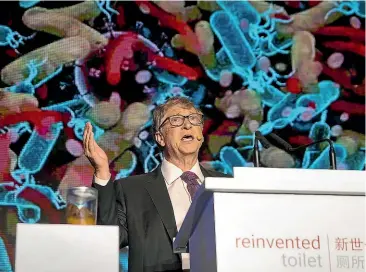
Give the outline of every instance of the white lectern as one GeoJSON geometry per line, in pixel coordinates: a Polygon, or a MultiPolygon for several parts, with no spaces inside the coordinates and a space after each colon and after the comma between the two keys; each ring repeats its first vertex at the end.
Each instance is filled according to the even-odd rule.
{"type": "Polygon", "coordinates": [[[104,271],[115,272],[119,272],[119,235],[118,226],[92,226],[57,224],[27,224],[17,223],[17,229],[15,267],[15,271],[20,272],[96,272],[104,271]]]}
{"type": "Polygon", "coordinates": [[[180,230],[173,244],[174,252],[190,252],[191,272],[216,272],[269,271],[273,272],[292,271],[340,271],[365,271],[366,238],[365,233],[365,191],[366,171],[309,170],[305,169],[242,168],[235,168],[233,178],[206,178],[205,183],[197,193],[180,230]]]}

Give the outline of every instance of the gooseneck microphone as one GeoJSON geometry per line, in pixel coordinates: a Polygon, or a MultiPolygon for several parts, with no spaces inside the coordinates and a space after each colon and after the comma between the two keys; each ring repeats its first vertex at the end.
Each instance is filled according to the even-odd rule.
{"type": "Polygon", "coordinates": [[[268,149],[271,145],[268,141],[262,134],[260,131],[256,131],[255,133],[254,144],[254,149],[253,147],[254,154],[253,161],[254,167],[260,167],[260,160],[259,145],[259,141],[263,146],[264,148],[268,149]]]}
{"type": "Polygon", "coordinates": [[[336,157],[336,155],[333,143],[331,140],[326,138],[318,140],[308,144],[302,145],[298,147],[294,148],[287,142],[279,136],[273,133],[270,133],[269,136],[279,144],[287,151],[292,152],[306,148],[310,146],[318,144],[324,142],[328,142],[329,146],[329,152],[330,168],[333,170],[337,170],[336,157]]]}

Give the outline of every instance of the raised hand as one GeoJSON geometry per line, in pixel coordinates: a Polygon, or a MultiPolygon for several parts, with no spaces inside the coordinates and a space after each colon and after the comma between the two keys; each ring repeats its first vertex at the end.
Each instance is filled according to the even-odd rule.
{"type": "Polygon", "coordinates": [[[92,129],[92,126],[89,121],[85,126],[84,130],[83,139],[84,154],[88,159],[94,168],[96,176],[101,179],[106,179],[106,180],[110,178],[109,164],[107,155],[99,145],[96,143],[92,129]]]}

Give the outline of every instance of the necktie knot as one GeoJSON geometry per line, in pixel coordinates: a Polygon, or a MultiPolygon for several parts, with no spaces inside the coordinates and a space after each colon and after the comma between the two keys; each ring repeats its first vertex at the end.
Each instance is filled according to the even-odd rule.
{"type": "Polygon", "coordinates": [[[187,183],[187,188],[189,193],[191,197],[192,200],[194,195],[195,194],[199,187],[200,186],[198,182],[198,177],[195,173],[190,171],[186,171],[181,175],[181,179],[185,182],[187,183]]]}
{"type": "Polygon", "coordinates": [[[181,179],[186,182],[189,183],[193,183],[197,182],[198,177],[195,173],[190,171],[187,171],[185,172],[181,175],[181,179]]]}

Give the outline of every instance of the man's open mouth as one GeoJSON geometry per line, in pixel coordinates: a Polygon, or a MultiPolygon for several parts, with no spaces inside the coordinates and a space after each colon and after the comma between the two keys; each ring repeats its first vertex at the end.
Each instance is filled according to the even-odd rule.
{"type": "Polygon", "coordinates": [[[194,139],[193,135],[187,134],[183,136],[181,140],[184,141],[190,141],[194,140],[194,139]]]}

